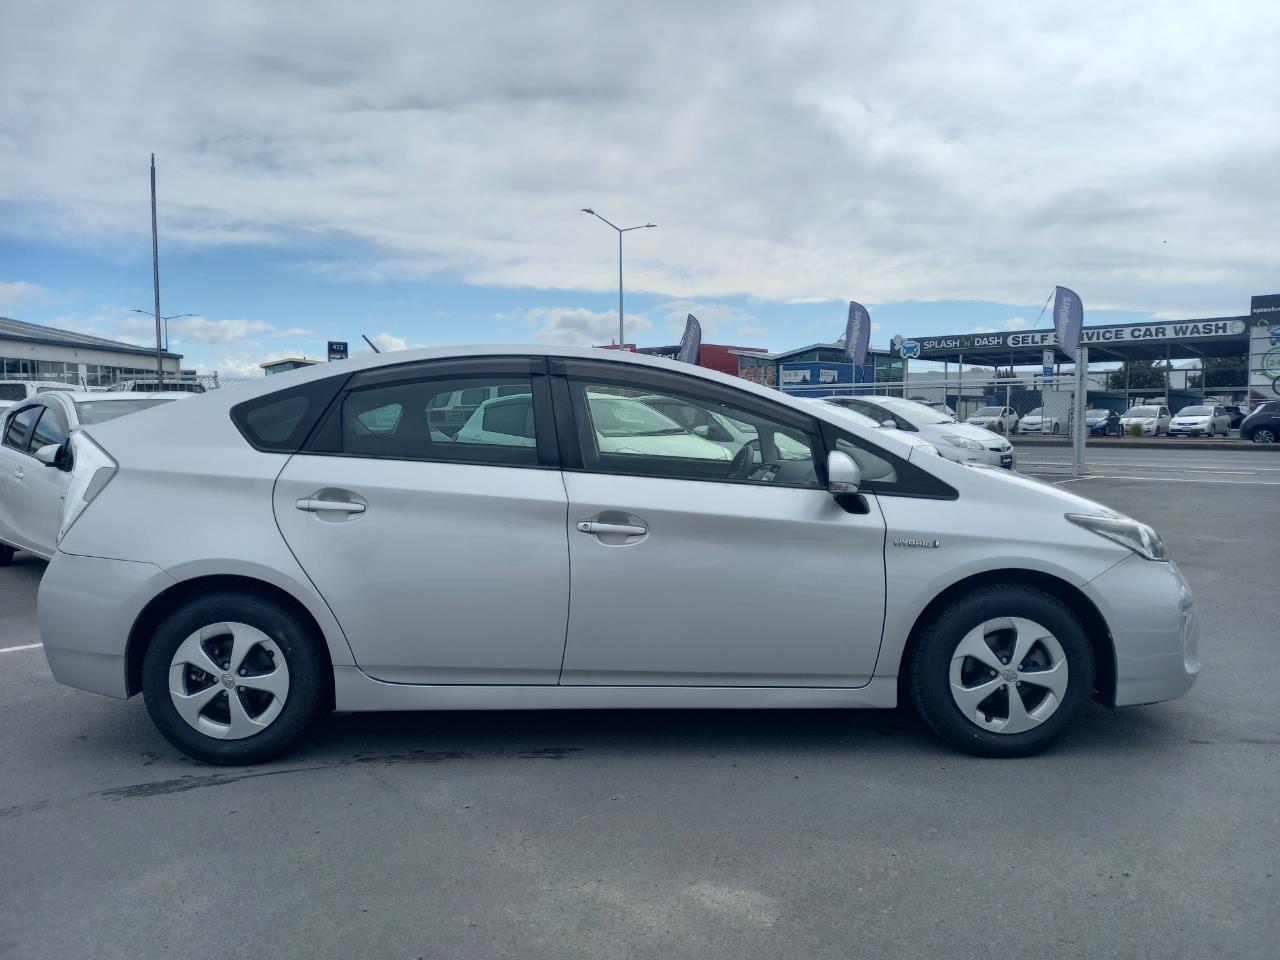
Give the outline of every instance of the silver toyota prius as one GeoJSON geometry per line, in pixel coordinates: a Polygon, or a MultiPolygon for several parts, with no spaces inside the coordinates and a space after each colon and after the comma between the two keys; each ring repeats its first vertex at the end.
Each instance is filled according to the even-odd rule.
{"type": "Polygon", "coordinates": [[[70,473],[55,555],[39,588],[39,622],[49,664],[59,682],[123,699],[140,691],[156,727],[177,748],[214,764],[259,762],[293,745],[322,710],[891,707],[907,697],[936,732],[959,749],[987,756],[1029,755],[1061,736],[1089,698],[1114,707],[1172,699],[1188,691],[1199,671],[1193,595],[1153,529],[1086,499],[1018,475],[923,454],[894,435],[765,387],[674,361],[592,349],[493,346],[401,352],[314,366],[73,432],[65,450],[46,450],[41,460],[70,473]],[[739,426],[729,443],[705,425],[726,420],[739,426]],[[663,413],[677,404],[696,413],[686,424],[663,413]]]}

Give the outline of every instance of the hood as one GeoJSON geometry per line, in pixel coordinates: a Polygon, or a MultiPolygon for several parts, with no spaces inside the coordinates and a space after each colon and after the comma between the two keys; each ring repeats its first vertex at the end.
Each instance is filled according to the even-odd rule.
{"type": "Polygon", "coordinates": [[[983,428],[964,423],[959,423],[933,425],[929,429],[936,431],[938,435],[949,434],[963,437],[980,442],[985,446],[992,441],[1001,439],[1000,435],[983,428]]]}
{"type": "Polygon", "coordinates": [[[1101,516],[1118,516],[1117,512],[1099,503],[1071,492],[1060,486],[1008,470],[991,467],[955,464],[957,468],[971,471],[979,478],[979,482],[997,485],[1012,486],[1035,492],[1045,497],[1045,509],[1061,509],[1063,513],[1076,513],[1101,516]]]}

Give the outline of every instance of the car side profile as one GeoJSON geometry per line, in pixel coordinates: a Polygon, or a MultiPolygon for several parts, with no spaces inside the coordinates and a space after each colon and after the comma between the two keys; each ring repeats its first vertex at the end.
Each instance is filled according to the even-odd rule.
{"type": "Polygon", "coordinates": [[[970,416],[966,421],[969,425],[983,428],[995,432],[1005,434],[1017,432],[1020,417],[1012,407],[1002,407],[994,406],[985,408],[970,416]]]}
{"type": "Polygon", "coordinates": [[[285,751],[324,710],[891,707],[906,697],[947,742],[982,756],[1024,756],[1058,739],[1090,697],[1116,707],[1183,695],[1198,675],[1196,610],[1187,584],[1151,528],[1068,492],[1003,470],[979,469],[930,455],[833,410],[706,369],[624,352],[545,347],[475,347],[382,354],[299,370],[73,432],[58,463],[70,471],[56,553],[39,586],[39,620],[46,658],[59,682],[118,698],[141,693],[156,727],[174,746],[211,763],[250,763],[285,751]],[[533,445],[496,442],[478,435],[438,439],[429,417],[438,397],[480,386],[531,401],[533,445]],[[639,398],[670,397],[748,425],[755,438],[735,453],[678,427],[639,398]],[[154,516],[162,516],[182,537],[154,537],[154,516]],[[702,440],[676,448],[648,442],[666,436],[702,440]]]}
{"type": "Polygon", "coordinates": [[[884,395],[860,395],[852,397],[838,396],[823,398],[827,402],[836,404],[862,414],[881,424],[893,423],[896,429],[906,434],[916,434],[933,445],[940,456],[957,462],[981,464],[1011,469],[1015,467],[1015,456],[1012,444],[1006,439],[992,435],[992,431],[957,421],[941,407],[904,398],[884,395]]]}
{"type": "Polygon", "coordinates": [[[1243,421],[1240,428],[1240,437],[1252,443],[1263,444],[1276,443],[1280,438],[1280,401],[1261,402],[1243,421]]]}
{"type": "Polygon", "coordinates": [[[24,550],[48,560],[53,556],[63,498],[69,477],[38,458],[39,452],[63,445],[72,431],[84,425],[103,422],[178,399],[177,395],[120,395],[56,389],[36,393],[5,411],[0,426],[0,565],[9,564],[16,550],[24,550]]]}

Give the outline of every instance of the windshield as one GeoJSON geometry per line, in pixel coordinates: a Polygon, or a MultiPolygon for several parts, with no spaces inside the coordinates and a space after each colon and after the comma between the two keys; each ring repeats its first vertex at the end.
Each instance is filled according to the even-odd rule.
{"type": "Polygon", "coordinates": [[[598,431],[605,436],[650,436],[687,433],[687,431],[675,421],[644,403],[626,398],[593,394],[588,394],[592,418],[598,431]]]}
{"type": "Polygon", "coordinates": [[[80,423],[84,425],[102,423],[150,407],[172,402],[170,398],[149,398],[145,399],[76,401],[75,405],[80,423]]]}
{"type": "Polygon", "coordinates": [[[955,422],[954,418],[937,409],[916,401],[895,397],[877,397],[865,399],[899,415],[913,424],[918,425],[946,424],[955,422]]]}
{"type": "Polygon", "coordinates": [[[1036,407],[1029,412],[1025,417],[1043,417],[1043,407],[1036,407]]]}
{"type": "Polygon", "coordinates": [[[1142,406],[1130,408],[1124,415],[1126,418],[1145,419],[1155,418],[1157,415],[1157,409],[1153,407],[1142,406]]]}
{"type": "Polygon", "coordinates": [[[840,404],[824,401],[825,405],[832,407],[843,416],[865,427],[882,429],[882,425],[869,416],[840,404]]]}
{"type": "Polygon", "coordinates": [[[1086,419],[1097,419],[1109,417],[1110,411],[1099,409],[1086,410],[1086,419]]]}
{"type": "Polygon", "coordinates": [[[1188,406],[1183,408],[1179,411],[1178,416],[1185,416],[1189,417],[1202,416],[1210,416],[1212,413],[1212,408],[1200,405],[1188,406]]]}

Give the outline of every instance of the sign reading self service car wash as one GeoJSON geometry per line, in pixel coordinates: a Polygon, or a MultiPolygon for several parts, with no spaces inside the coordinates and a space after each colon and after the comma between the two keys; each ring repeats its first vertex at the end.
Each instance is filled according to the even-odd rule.
{"type": "MultiPolygon", "coordinates": [[[[1247,327],[1245,321],[1239,318],[1220,319],[1082,328],[1081,344],[1115,344],[1160,341],[1174,341],[1245,336],[1247,327]]],[[[917,338],[913,343],[918,344],[920,357],[935,354],[952,354],[967,350],[1017,348],[1040,348],[1054,346],[1058,341],[1054,330],[1041,330],[917,338]]]]}

